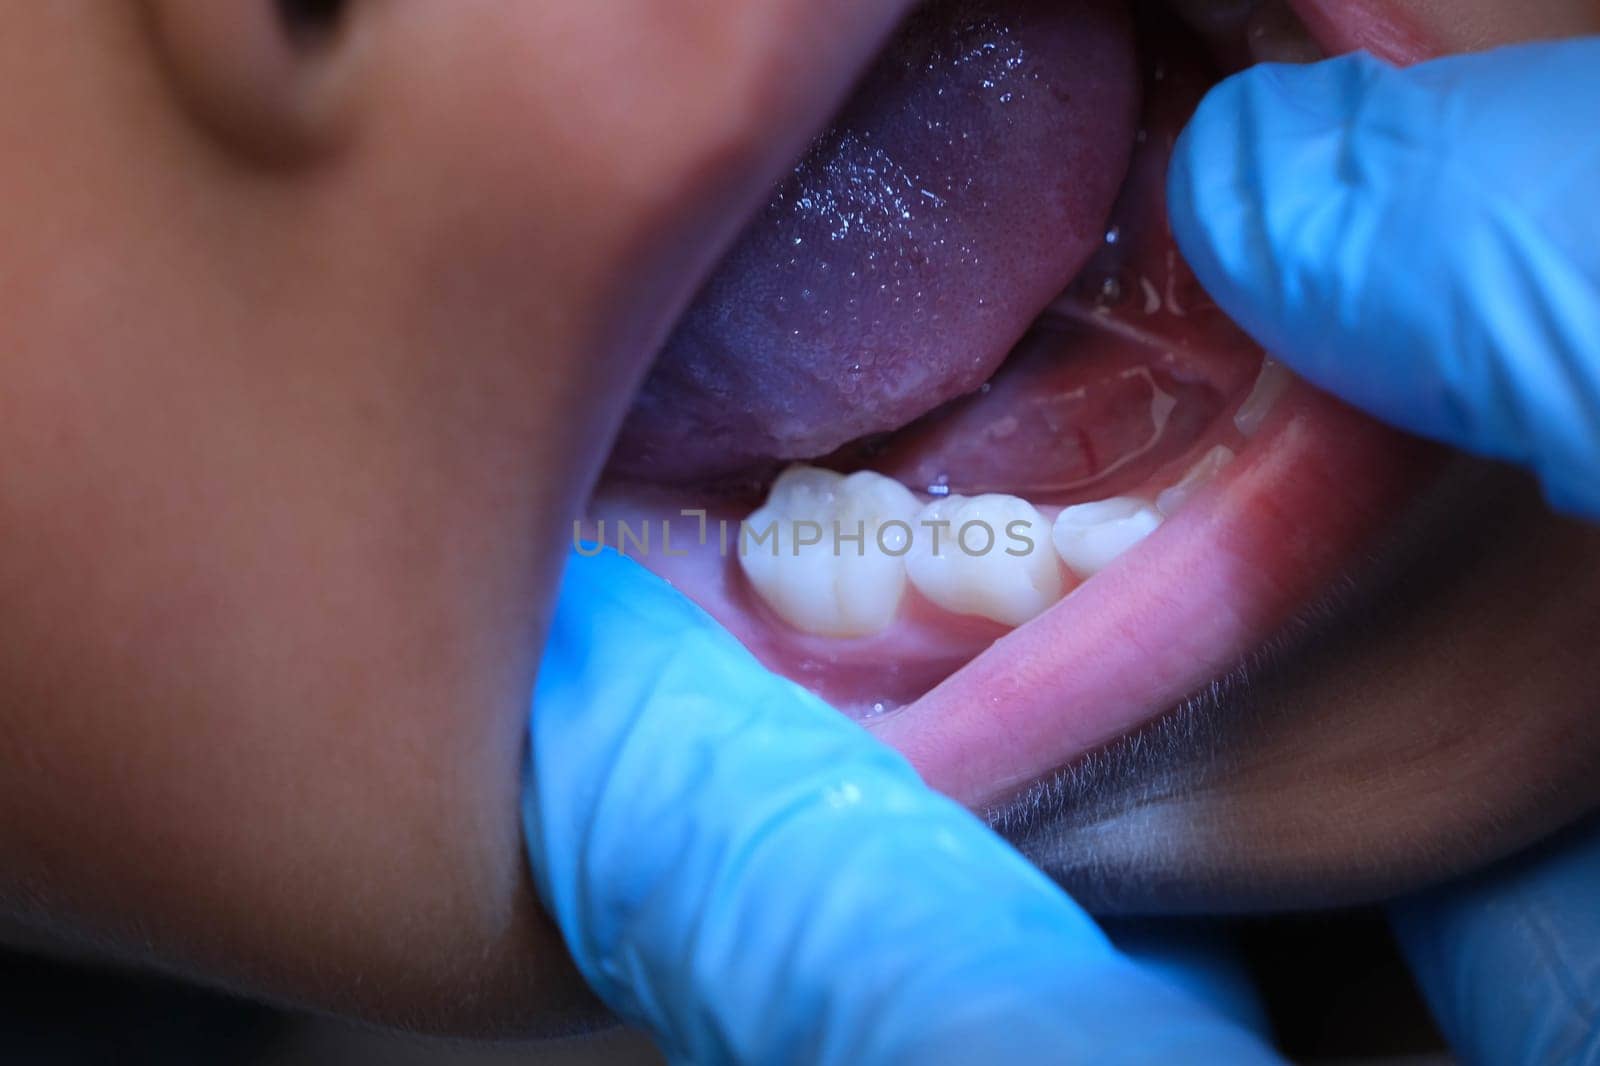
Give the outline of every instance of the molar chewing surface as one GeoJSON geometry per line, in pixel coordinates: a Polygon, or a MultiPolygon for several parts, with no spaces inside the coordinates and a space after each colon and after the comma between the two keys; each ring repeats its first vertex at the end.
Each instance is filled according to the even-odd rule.
{"type": "Polygon", "coordinates": [[[858,637],[880,632],[894,621],[904,594],[907,573],[904,560],[920,503],[902,484],[870,471],[844,475],[811,467],[791,466],[777,478],[765,504],[745,521],[739,544],[739,561],[752,587],[774,612],[795,629],[822,636],[858,637]]]}
{"type": "Polygon", "coordinates": [[[979,616],[1008,626],[1018,626],[1041,614],[1065,595],[1060,562],[1050,547],[1050,525],[1034,506],[1017,496],[989,494],[972,498],[953,496],[929,502],[918,515],[914,540],[906,564],[911,583],[931,602],[950,613],[979,616]]]}
{"type": "Polygon", "coordinates": [[[923,504],[899,482],[869,471],[846,475],[797,464],[787,469],[776,481],[765,504],[745,520],[739,540],[739,563],[754,592],[789,626],[812,635],[837,638],[868,637],[889,627],[898,615],[908,583],[935,606],[952,614],[977,617],[1014,627],[1036,618],[1082,581],[1099,572],[1159,528],[1164,516],[1151,501],[1125,496],[1066,508],[1053,523],[1030,502],[1012,495],[952,496],[923,504]]]}
{"type": "Polygon", "coordinates": [[[1092,577],[1144,540],[1161,525],[1164,516],[1146,501],[1132,497],[1116,497],[1065,508],[1058,517],[1052,531],[1053,544],[1059,557],[1076,573],[1085,578],[1092,577]]]}

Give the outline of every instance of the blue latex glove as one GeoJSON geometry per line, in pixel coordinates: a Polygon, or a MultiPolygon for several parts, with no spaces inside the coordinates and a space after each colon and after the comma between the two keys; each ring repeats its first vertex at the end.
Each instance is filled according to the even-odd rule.
{"type": "Polygon", "coordinates": [[[1394,906],[1390,918],[1436,1016],[1464,1062],[1492,1064],[1544,1063],[1577,1066],[1600,1063],[1600,821],[1595,821],[1513,862],[1445,890],[1394,906]]]}
{"type": "Polygon", "coordinates": [[[621,1017],[650,1031],[677,1062],[888,1064],[1032,1062],[1248,1063],[1275,1060],[1262,1044],[1176,984],[1145,971],[1114,950],[1094,923],[1054,885],[968,812],[927,789],[903,759],[807,692],[769,673],[711,619],[641,567],[609,552],[570,564],[534,701],[523,821],[536,883],[587,981],[621,1017]]]}
{"type": "MultiPolygon", "coordinates": [[[[1600,97],[1600,40],[1518,47],[1397,70],[1360,55],[1304,67],[1258,67],[1226,82],[1208,97],[1178,146],[1169,189],[1173,227],[1186,254],[1218,303],[1268,348],[1313,381],[1396,424],[1477,452],[1531,466],[1558,507],[1600,518],[1600,209],[1600,144],[1592,101],[1600,97]]],[[[1443,1027],[1467,1062],[1600,1063],[1600,826],[1573,842],[1393,909],[1396,930],[1443,1027]]]]}
{"type": "Polygon", "coordinates": [[[1304,67],[1258,66],[1213,90],[1177,147],[1169,188],[1172,223],[1182,249],[1217,302],[1269,349],[1312,381],[1401,427],[1477,452],[1531,466],[1558,508],[1600,518],[1600,206],[1600,110],[1600,39],[1515,47],[1398,70],[1361,55],[1304,67]]]}

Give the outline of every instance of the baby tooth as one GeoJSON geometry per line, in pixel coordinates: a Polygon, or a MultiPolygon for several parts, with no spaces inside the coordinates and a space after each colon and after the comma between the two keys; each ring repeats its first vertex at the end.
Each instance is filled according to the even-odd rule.
{"type": "Polygon", "coordinates": [[[1268,357],[1263,363],[1261,370],[1250,394],[1241,405],[1234,417],[1236,428],[1247,438],[1252,437],[1257,433],[1293,379],[1292,373],[1282,364],[1268,357]]]}
{"type": "Polygon", "coordinates": [[[1156,499],[1156,505],[1162,514],[1169,517],[1175,513],[1197,493],[1208,484],[1236,458],[1235,454],[1229,447],[1218,445],[1206,453],[1185,475],[1181,481],[1159,494],[1156,499]]]}
{"type": "Polygon", "coordinates": [[[1049,525],[1029,502],[1014,496],[992,494],[972,498],[952,496],[929,503],[917,517],[914,542],[905,564],[912,584],[933,603],[951,613],[978,616],[1015,627],[1034,618],[1063,597],[1061,566],[1049,548],[1049,525]]]}
{"type": "Polygon", "coordinates": [[[906,556],[919,503],[913,494],[898,482],[868,471],[845,475],[810,467],[793,466],[778,477],[765,504],[745,521],[740,533],[739,562],[753,589],[784,621],[803,632],[830,637],[858,637],[880,632],[893,621],[905,591],[906,556]]]}
{"type": "Polygon", "coordinates": [[[1093,576],[1156,530],[1163,521],[1162,514],[1145,501],[1130,497],[1116,497],[1065,508],[1058,517],[1053,530],[1053,543],[1061,559],[1071,569],[1084,578],[1093,576]]]}

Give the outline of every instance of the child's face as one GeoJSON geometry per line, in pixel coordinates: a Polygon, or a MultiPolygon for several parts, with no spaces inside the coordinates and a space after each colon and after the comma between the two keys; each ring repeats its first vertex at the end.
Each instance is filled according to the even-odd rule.
{"type": "MultiPolygon", "coordinates": [[[[0,921],[185,971],[251,992],[428,1028],[479,1032],[543,1022],[583,1001],[527,885],[516,815],[526,701],[562,548],[630,394],[682,305],[911,0],[53,0],[8,5],[0,40],[0,921]]],[[[1534,759],[1507,759],[1501,687],[1432,676],[1383,629],[1345,659],[1311,662],[1280,697],[1301,710],[1249,735],[1206,761],[1176,747],[1195,822],[1221,826],[1182,855],[1146,847],[1145,779],[1106,779],[1108,804],[1032,833],[1033,857],[1071,878],[1084,854],[1096,862],[1075,884],[1153,885],[1181,899],[1191,881],[1161,879],[1178,857],[1185,878],[1233,869],[1258,886],[1268,870],[1323,886],[1327,867],[1378,869],[1376,855],[1438,858],[1439,825],[1483,855],[1480,829],[1394,802],[1360,834],[1324,831],[1328,781],[1402,758],[1442,804],[1529,837],[1593,798],[1589,775],[1539,808],[1461,802],[1429,778],[1493,783],[1458,771],[1488,756],[1513,796],[1593,752],[1555,727],[1589,721],[1594,541],[1538,513],[1471,582],[1397,604],[1396,625],[1502,679],[1529,681],[1534,759]],[[1530,573],[1559,587],[1523,634],[1582,666],[1525,672],[1492,613],[1541,599],[1530,573]],[[1450,693],[1458,730],[1433,729],[1439,692],[1450,693]],[[1412,742],[1404,723],[1475,743],[1412,742]],[[1096,820],[1103,809],[1131,810],[1121,837],[1096,820]]],[[[1444,48],[1595,29],[1593,0],[1371,0],[1436,25],[1444,48]]],[[[1190,13],[1243,9],[1237,0],[1172,0],[1190,13]]],[[[905,727],[906,715],[883,727],[908,750],[933,750],[905,727]]],[[[950,744],[943,770],[967,771],[971,749],[950,744]]]]}
{"type": "Polygon", "coordinates": [[[521,1023],[577,997],[527,888],[515,815],[523,713],[563,535],[640,365],[736,221],[832,106],[897,12],[895,1],[554,4],[411,0],[279,5],[267,0],[60,0],[10,6],[0,38],[0,754],[0,898],[15,919],[255,991],[427,1026],[478,1029],[521,1023]],[[308,23],[286,28],[281,8],[311,11],[308,23]]]}

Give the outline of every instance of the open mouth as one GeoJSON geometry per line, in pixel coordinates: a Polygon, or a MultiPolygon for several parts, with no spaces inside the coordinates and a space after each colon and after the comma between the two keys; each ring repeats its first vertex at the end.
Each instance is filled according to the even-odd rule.
{"type": "Polygon", "coordinates": [[[991,805],[1147,723],[1232,670],[1328,591],[1375,543],[1433,468],[1433,453],[1313,391],[1269,359],[1209,301],[1186,267],[1167,229],[1163,187],[1174,140],[1203,94],[1221,75],[1254,61],[1309,58],[1357,44],[1402,60],[1428,53],[1414,28],[1379,16],[1375,5],[1191,0],[1130,5],[1123,0],[939,0],[916,14],[837,121],[775,195],[683,319],[636,401],[583,527],[587,537],[638,557],[706,608],[772,668],[807,686],[905,751],[932,785],[973,806],[991,805]]]}

